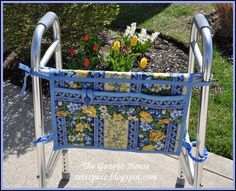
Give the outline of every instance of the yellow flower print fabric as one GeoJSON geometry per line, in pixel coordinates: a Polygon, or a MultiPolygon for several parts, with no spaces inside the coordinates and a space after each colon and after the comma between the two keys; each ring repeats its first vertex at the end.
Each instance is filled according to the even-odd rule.
{"type": "MultiPolygon", "coordinates": [[[[178,149],[179,140],[181,137],[181,131],[183,119],[184,106],[185,106],[184,100],[163,101],[154,99],[157,96],[175,96],[182,95],[183,86],[177,86],[154,84],[145,84],[145,81],[149,80],[157,79],[171,81],[175,79],[168,74],[149,74],[105,72],[81,71],[73,71],[69,70],[59,73],[55,73],[55,75],[76,78],[85,78],[108,79],[112,78],[123,79],[138,79],[144,81],[142,84],[110,82],[102,82],[98,81],[88,82],[79,82],[75,80],[55,81],[55,86],[58,90],[55,94],[55,119],[58,131],[58,145],[60,146],[105,148],[122,150],[149,151],[159,152],[159,151],[175,153],[178,149]],[[96,95],[91,94],[92,97],[90,105],[84,102],[81,90],[85,91],[90,90],[101,93],[96,95]],[[148,98],[144,97],[116,96],[115,92],[123,93],[137,93],[150,96],[148,98]],[[60,89],[80,90],[67,93],[60,91],[60,89]],[[105,97],[101,92],[113,92],[115,93],[105,97]]],[[[180,76],[176,81],[184,81],[184,78],[180,76]]]]}

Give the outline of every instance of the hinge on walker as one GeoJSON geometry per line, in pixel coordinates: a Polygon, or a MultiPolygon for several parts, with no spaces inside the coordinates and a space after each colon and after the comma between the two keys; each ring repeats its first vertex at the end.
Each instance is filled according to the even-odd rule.
{"type": "Polygon", "coordinates": [[[208,157],[208,152],[206,148],[205,146],[204,148],[204,152],[202,156],[198,151],[198,156],[199,156],[198,158],[194,157],[192,153],[192,148],[198,144],[198,142],[197,141],[189,142],[185,140],[184,141],[183,145],[186,149],[188,154],[193,161],[200,163],[205,161],[208,157]]]}

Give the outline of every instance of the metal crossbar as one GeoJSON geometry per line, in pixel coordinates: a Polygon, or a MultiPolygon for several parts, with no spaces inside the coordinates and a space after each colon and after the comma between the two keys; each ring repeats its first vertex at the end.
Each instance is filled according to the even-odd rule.
{"type": "MultiPolygon", "coordinates": [[[[205,17],[201,14],[197,14],[193,19],[190,42],[189,58],[188,73],[182,74],[174,74],[174,76],[182,75],[186,78],[191,78],[190,82],[161,81],[147,80],[147,84],[168,84],[174,87],[180,85],[189,87],[186,95],[179,95],[177,101],[172,98],[168,101],[168,97],[160,98],[158,101],[165,100],[168,107],[172,104],[177,104],[178,100],[182,99],[188,102],[182,108],[186,107],[185,117],[186,121],[185,128],[185,138],[186,142],[190,142],[188,131],[190,115],[191,95],[192,86],[196,85],[200,87],[200,101],[197,134],[195,145],[196,145],[195,161],[200,161],[202,156],[206,156],[205,145],[205,140],[207,116],[209,89],[209,84],[211,76],[212,52],[212,39],[209,25],[205,17]],[[203,49],[202,54],[197,41],[198,32],[201,36],[203,49]],[[194,70],[194,64],[196,60],[199,69],[196,73],[194,70]]],[[[48,12],[37,24],[33,37],[31,52],[31,69],[23,68],[29,73],[25,76],[32,75],[33,85],[34,120],[35,126],[36,140],[40,140],[40,138],[45,137],[41,81],[40,77],[46,78],[56,71],[63,71],[62,66],[61,40],[60,35],[60,28],[58,18],[56,14],[52,12],[48,12]],[[44,34],[51,26],[53,29],[53,34],[54,38],[53,42],[45,53],[41,59],[41,42],[44,34]],[[55,55],[56,65],[56,69],[51,69],[45,66],[54,53],[55,55]]],[[[69,180],[68,153],[67,148],[63,147],[59,150],[53,150],[46,166],[45,158],[44,143],[39,141],[37,145],[38,169],[39,187],[46,187],[46,178],[50,178],[60,156],[63,156],[63,166],[62,177],[69,180]]],[[[193,156],[189,151],[191,145],[189,143],[186,148],[182,147],[179,158],[180,165],[179,172],[177,179],[176,187],[184,187],[184,177],[187,179],[188,183],[199,188],[202,184],[202,179],[203,163],[194,162],[193,156]]],[[[97,91],[94,90],[92,96],[102,97],[97,100],[89,100],[94,102],[104,104],[103,100],[104,96],[109,98],[107,104],[116,103],[120,97],[125,102],[121,97],[131,99],[136,97],[138,101],[148,103],[156,103],[154,96],[151,96],[140,93],[110,92],[99,92],[99,86],[97,91]]],[[[136,79],[115,79],[103,78],[95,79],[72,78],[68,79],[59,77],[53,74],[50,83],[55,85],[55,82],[64,84],[63,81],[72,80],[78,83],[106,83],[106,80],[118,83],[136,83],[137,86],[145,84],[142,80],[136,79]]],[[[65,97],[65,93],[69,93],[68,99],[77,94],[77,99],[83,102],[83,90],[74,90],[51,86],[53,89],[53,94],[52,101],[65,97]],[[53,96],[57,92],[62,94],[53,96]]],[[[86,96],[88,92],[84,92],[86,96]]],[[[131,104],[132,102],[127,102],[131,104]]]]}

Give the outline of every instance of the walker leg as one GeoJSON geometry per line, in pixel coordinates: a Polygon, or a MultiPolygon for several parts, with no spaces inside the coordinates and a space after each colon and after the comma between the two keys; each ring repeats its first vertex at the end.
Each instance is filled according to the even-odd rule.
{"type": "Polygon", "coordinates": [[[62,168],[63,166],[62,170],[63,168],[62,175],[62,179],[65,180],[69,180],[70,178],[69,168],[68,159],[68,150],[62,150],[62,168]]]}
{"type": "Polygon", "coordinates": [[[38,144],[37,145],[37,157],[38,169],[38,173],[37,177],[39,181],[39,187],[44,188],[46,187],[46,175],[45,160],[44,143],[40,143],[38,144]]]}
{"type": "Polygon", "coordinates": [[[199,188],[203,187],[202,181],[203,167],[203,163],[196,163],[198,164],[194,164],[196,165],[195,170],[195,177],[194,186],[195,188],[199,188]]]}
{"type": "Polygon", "coordinates": [[[185,184],[185,180],[183,174],[183,169],[182,169],[180,161],[179,162],[179,169],[178,176],[176,181],[175,188],[184,188],[185,184]]]}

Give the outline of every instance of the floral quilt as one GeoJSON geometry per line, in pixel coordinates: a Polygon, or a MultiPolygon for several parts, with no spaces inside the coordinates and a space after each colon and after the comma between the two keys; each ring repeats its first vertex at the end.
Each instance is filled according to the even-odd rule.
{"type": "Polygon", "coordinates": [[[177,85],[155,84],[145,84],[146,81],[155,79],[169,81],[185,81],[183,75],[175,76],[168,74],[142,73],[120,72],[102,72],[74,70],[62,70],[53,72],[55,76],[61,76],[77,78],[85,78],[96,79],[92,82],[76,82],[76,80],[58,80],[54,82],[54,88],[52,88],[52,98],[55,105],[54,110],[54,123],[56,127],[57,139],[57,148],[70,147],[87,147],[111,149],[118,150],[147,151],[176,153],[180,147],[179,142],[181,138],[184,126],[185,98],[185,87],[177,85]],[[112,81],[106,82],[95,81],[103,78],[139,79],[144,81],[140,84],[132,83],[120,83],[112,81]],[[83,91],[87,95],[89,91],[92,95],[83,96],[83,91]],[[85,101],[85,97],[89,99],[89,104],[85,101]]]}

